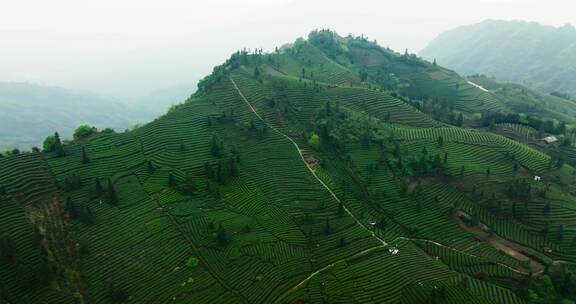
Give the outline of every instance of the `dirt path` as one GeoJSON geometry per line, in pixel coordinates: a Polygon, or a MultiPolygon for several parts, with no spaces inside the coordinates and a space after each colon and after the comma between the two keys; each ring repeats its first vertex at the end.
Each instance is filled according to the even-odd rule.
{"type": "Polygon", "coordinates": [[[418,178],[411,180],[408,185],[407,189],[408,193],[411,193],[416,187],[419,183],[424,186],[425,185],[427,185],[433,182],[436,179],[432,176],[425,176],[427,177],[418,178]]]}
{"type": "Polygon", "coordinates": [[[523,261],[529,261],[531,270],[532,270],[534,276],[541,275],[544,271],[544,266],[541,261],[534,258],[536,252],[534,249],[512,242],[497,235],[489,233],[490,229],[489,227],[482,223],[473,227],[468,225],[462,220],[460,216],[468,214],[460,210],[456,210],[452,215],[453,218],[461,228],[472,233],[480,240],[488,243],[497,249],[518,260],[523,261]]]}
{"type": "MultiPolygon", "coordinates": [[[[255,109],[245,97],[232,78],[230,77],[229,79],[240,96],[243,100],[257,117],[261,121],[270,128],[277,133],[288,140],[296,149],[302,161],[308,170],[313,176],[329,193],[339,204],[341,201],[335,194],[330,187],[325,184],[316,174],[314,170],[306,160],[302,152],[303,151],[293,139],[287,135],[283,133],[273,126],[269,124],[259,115],[255,109]]],[[[355,222],[367,231],[371,236],[375,238],[384,246],[389,245],[386,241],[377,236],[374,232],[359,220],[349,210],[344,204],[342,204],[344,211],[355,220],[355,222]]]]}
{"type": "MultiPolygon", "coordinates": [[[[304,285],[317,275],[333,267],[340,262],[341,262],[350,258],[361,256],[371,252],[376,249],[385,247],[389,245],[389,243],[377,236],[374,232],[359,220],[355,215],[351,213],[347,207],[343,204],[343,209],[353,220],[381,243],[380,245],[364,250],[350,257],[329,264],[311,273],[296,285],[274,300],[274,304],[280,302],[290,294],[304,285]]],[[[306,160],[302,152],[303,151],[293,139],[279,130],[275,127],[264,120],[247,99],[231,77],[228,78],[243,101],[256,116],[259,120],[276,133],[288,140],[296,149],[302,161],[308,170],[312,175],[333,198],[339,203],[341,203],[341,201],[331,189],[318,177],[313,169],[306,160]]],[[[415,239],[404,237],[399,237],[390,242],[391,244],[395,243],[401,240],[426,242],[468,255],[478,258],[479,257],[462,251],[436,242],[431,240],[421,239],[415,239]]],[[[499,265],[520,274],[527,274],[524,271],[516,269],[504,264],[496,262],[499,265]]]]}
{"type": "Polygon", "coordinates": [[[477,84],[470,81],[467,81],[469,84],[474,86],[485,92],[491,92],[480,85],[477,84]]]}
{"type": "MultiPolygon", "coordinates": [[[[306,160],[302,152],[303,151],[293,139],[279,130],[275,127],[264,120],[247,99],[231,77],[228,77],[241,98],[260,121],[275,132],[288,140],[296,149],[302,161],[308,170],[312,175],[322,186],[338,203],[342,203],[340,199],[336,195],[329,186],[324,183],[316,174],[314,170],[306,160]]],[[[381,245],[368,249],[355,255],[362,255],[375,249],[384,247],[388,245],[388,243],[377,235],[363,223],[343,204],[342,204],[344,211],[360,226],[381,243],[381,245]]],[[[277,303],[279,302],[292,292],[300,287],[321,272],[334,266],[338,262],[334,262],[310,274],[298,284],[286,292],[274,301],[277,303]]]]}

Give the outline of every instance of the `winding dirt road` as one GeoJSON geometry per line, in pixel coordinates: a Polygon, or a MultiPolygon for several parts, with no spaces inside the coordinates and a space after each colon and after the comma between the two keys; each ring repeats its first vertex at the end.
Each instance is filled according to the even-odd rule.
{"type": "MultiPolygon", "coordinates": [[[[360,226],[381,243],[380,245],[366,249],[351,256],[334,262],[323,267],[311,273],[298,283],[276,299],[274,299],[274,303],[279,303],[290,294],[304,285],[317,275],[333,267],[337,264],[348,259],[361,256],[371,252],[377,249],[387,247],[389,243],[375,234],[372,230],[363,223],[343,204],[342,204],[344,211],[360,226]]],[[[228,77],[233,86],[243,101],[260,121],[275,132],[289,141],[295,148],[305,166],[312,175],[322,186],[338,203],[342,203],[341,201],[328,185],[325,184],[317,175],[305,158],[302,152],[303,151],[293,139],[279,130],[275,127],[264,120],[244,95],[235,82],[232,77],[228,77]]],[[[515,254],[517,258],[521,260],[525,258],[535,262],[531,265],[536,269],[538,273],[543,272],[543,267],[541,263],[537,262],[529,257],[524,255],[512,246],[506,244],[505,240],[500,238],[502,240],[492,239],[503,251],[515,254]]],[[[479,257],[468,253],[439,243],[431,240],[421,239],[416,239],[404,237],[399,237],[389,242],[393,244],[401,240],[425,242],[450,249],[470,256],[479,257]]],[[[500,263],[494,263],[520,274],[527,275],[525,271],[513,268],[507,265],[500,263]]],[[[463,228],[469,231],[469,227],[463,227],[463,228]]]]}

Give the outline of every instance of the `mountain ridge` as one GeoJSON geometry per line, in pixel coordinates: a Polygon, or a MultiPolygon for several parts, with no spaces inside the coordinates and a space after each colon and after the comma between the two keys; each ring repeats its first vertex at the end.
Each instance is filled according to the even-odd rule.
{"type": "Polygon", "coordinates": [[[456,28],[441,34],[419,53],[430,61],[435,58],[444,65],[466,75],[477,74],[484,74],[495,77],[502,81],[511,81],[531,86],[546,93],[555,92],[576,95],[576,84],[570,75],[576,70],[576,66],[572,64],[576,55],[576,30],[573,25],[565,25],[561,27],[544,26],[534,22],[516,21],[487,20],[476,24],[456,28]]]}

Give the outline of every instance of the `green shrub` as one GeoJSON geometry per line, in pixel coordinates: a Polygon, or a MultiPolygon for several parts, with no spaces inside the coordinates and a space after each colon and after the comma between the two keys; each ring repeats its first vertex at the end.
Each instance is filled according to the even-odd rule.
{"type": "Polygon", "coordinates": [[[320,138],[317,133],[312,133],[308,142],[311,147],[316,150],[318,150],[320,146],[320,138]]]}
{"type": "Polygon", "coordinates": [[[97,129],[95,127],[91,127],[87,125],[81,125],[75,130],[74,134],[74,138],[77,139],[87,138],[97,132],[97,129]]]}
{"type": "Polygon", "coordinates": [[[43,150],[46,152],[52,152],[54,151],[57,144],[56,137],[53,135],[47,136],[43,143],[43,150]]]}
{"type": "Polygon", "coordinates": [[[198,258],[197,258],[193,256],[187,260],[186,264],[189,268],[193,268],[197,266],[198,266],[199,262],[198,258]]]}

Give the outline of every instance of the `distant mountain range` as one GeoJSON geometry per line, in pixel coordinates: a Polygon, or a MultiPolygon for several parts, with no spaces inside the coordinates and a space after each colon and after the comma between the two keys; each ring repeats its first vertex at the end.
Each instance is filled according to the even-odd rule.
{"type": "Polygon", "coordinates": [[[419,55],[429,60],[437,59],[438,64],[455,70],[460,73],[469,75],[478,73],[496,77],[499,81],[509,81],[524,84],[548,93],[553,92],[568,94],[576,99],[576,29],[569,24],[558,28],[539,24],[534,22],[487,20],[477,24],[459,27],[443,33],[431,42],[419,55]]]}
{"type": "Polygon", "coordinates": [[[27,149],[33,146],[40,146],[45,137],[57,131],[64,138],[70,138],[74,129],[83,123],[100,128],[109,127],[121,131],[128,128],[133,124],[146,122],[165,112],[171,104],[181,103],[194,91],[194,87],[185,85],[177,86],[158,91],[145,97],[125,102],[116,101],[103,98],[91,93],[77,92],[62,88],[46,86],[30,83],[20,83],[0,82],[0,151],[14,148],[27,149]]]}

